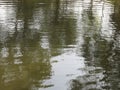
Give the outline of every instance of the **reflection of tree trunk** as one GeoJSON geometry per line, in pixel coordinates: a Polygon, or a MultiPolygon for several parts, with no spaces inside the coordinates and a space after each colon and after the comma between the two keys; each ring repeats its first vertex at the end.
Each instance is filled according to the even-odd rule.
{"type": "Polygon", "coordinates": [[[28,28],[28,20],[25,16],[24,18],[24,27],[23,36],[26,37],[25,33],[26,35],[28,28]]]}
{"type": "Polygon", "coordinates": [[[29,37],[26,35],[30,35],[27,33],[30,33],[29,29],[28,31],[29,27],[29,20],[33,18],[34,6],[34,2],[33,1],[31,2],[24,0],[26,1],[22,2],[23,6],[23,13],[24,17],[23,15],[24,24],[24,28],[23,35],[25,37],[29,37]]]}
{"type": "Polygon", "coordinates": [[[119,2],[120,4],[119,0],[115,0],[114,3],[114,12],[116,13],[120,12],[120,7],[119,2]]]}
{"type": "Polygon", "coordinates": [[[60,0],[56,0],[56,5],[55,9],[56,7],[55,14],[55,22],[57,22],[59,18],[59,14],[60,4],[60,0]]]}
{"type": "Polygon", "coordinates": [[[90,9],[92,13],[93,5],[93,0],[91,0],[90,6],[91,4],[90,9]]]}
{"type": "Polygon", "coordinates": [[[93,0],[91,0],[90,5],[88,12],[89,18],[91,21],[93,18],[93,9],[92,11],[93,7],[93,0]]]}

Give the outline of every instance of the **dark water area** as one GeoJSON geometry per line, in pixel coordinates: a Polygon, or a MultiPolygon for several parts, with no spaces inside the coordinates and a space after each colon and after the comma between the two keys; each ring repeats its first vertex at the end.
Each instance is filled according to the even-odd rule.
{"type": "Polygon", "coordinates": [[[120,90],[120,0],[0,0],[0,90],[120,90]]]}

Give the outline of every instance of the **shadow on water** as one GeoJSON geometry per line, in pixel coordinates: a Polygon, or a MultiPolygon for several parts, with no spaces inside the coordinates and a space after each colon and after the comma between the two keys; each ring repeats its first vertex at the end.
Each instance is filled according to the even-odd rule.
{"type": "Polygon", "coordinates": [[[0,0],[0,62],[0,90],[54,90],[120,90],[120,69],[119,71],[120,63],[119,58],[120,50],[120,27],[119,23],[120,7],[119,0],[72,0],[0,0]]]}

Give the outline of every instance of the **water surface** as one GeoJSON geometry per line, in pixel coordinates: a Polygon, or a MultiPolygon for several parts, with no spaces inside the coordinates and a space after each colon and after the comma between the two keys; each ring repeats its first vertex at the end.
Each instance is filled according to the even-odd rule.
{"type": "Polygon", "coordinates": [[[0,0],[0,90],[120,90],[120,29],[120,0],[0,0]]]}

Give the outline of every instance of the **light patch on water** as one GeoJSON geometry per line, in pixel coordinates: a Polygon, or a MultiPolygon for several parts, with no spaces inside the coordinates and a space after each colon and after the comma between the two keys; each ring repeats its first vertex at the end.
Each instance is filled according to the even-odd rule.
{"type": "Polygon", "coordinates": [[[42,36],[41,40],[40,45],[43,49],[49,49],[49,45],[48,36],[42,36]]]}
{"type": "Polygon", "coordinates": [[[9,55],[8,51],[9,49],[5,47],[3,47],[1,51],[1,57],[4,58],[8,57],[9,55]]]}
{"type": "MultiPolygon", "coordinates": [[[[51,90],[55,89],[54,90],[59,88],[60,90],[63,89],[61,90],[66,90],[67,87],[65,87],[67,83],[69,80],[74,78],[78,76],[84,76],[86,72],[85,71],[84,72],[82,68],[85,68],[85,63],[84,58],[76,55],[76,53],[72,52],[74,53],[67,52],[69,53],[65,53],[55,57],[51,58],[51,62],[52,61],[56,60],[57,62],[52,64],[53,77],[52,75],[51,80],[48,80],[43,83],[46,85],[53,84],[54,86],[55,87],[51,87],[47,90],[51,90]],[[78,70],[80,67],[81,69],[82,70],[78,70]],[[64,77],[64,81],[63,79],[64,77]]],[[[48,88],[44,89],[45,90],[48,88]]]]}
{"type": "Polygon", "coordinates": [[[14,50],[14,56],[12,57],[16,58],[21,57],[23,56],[21,50],[21,48],[19,47],[15,47],[14,50]]]}

